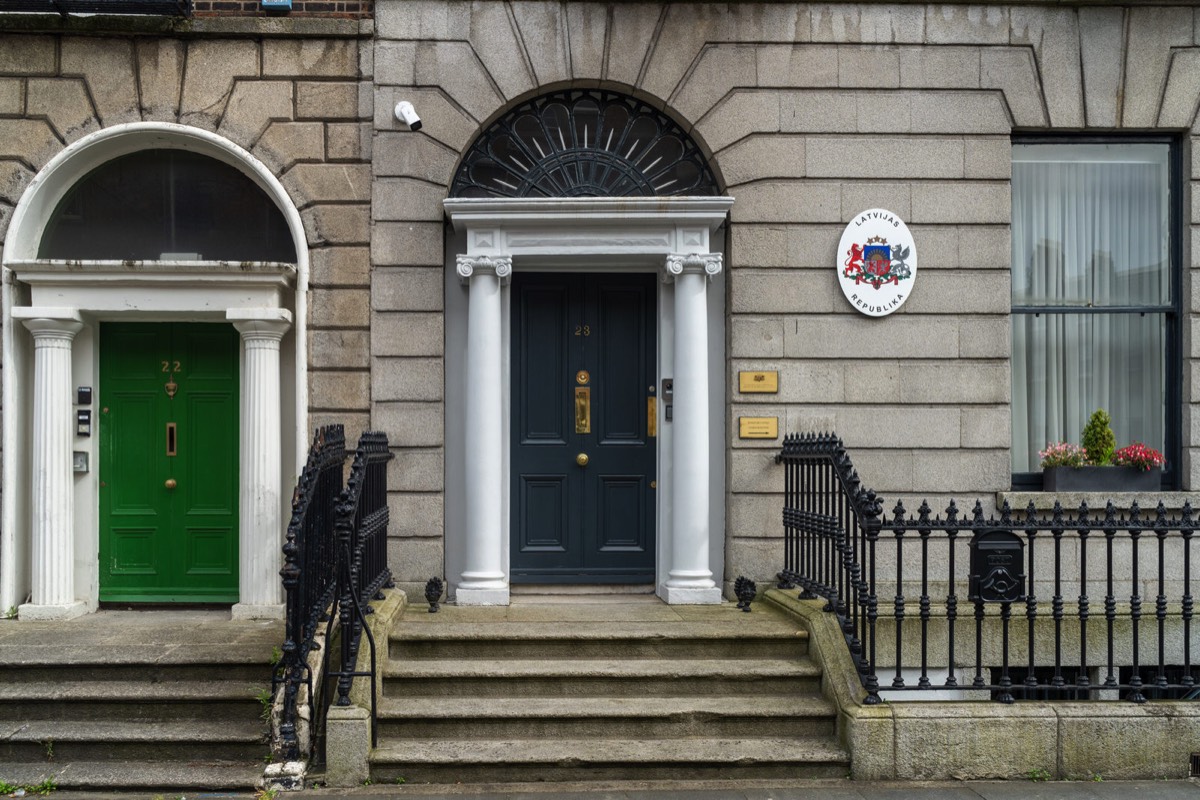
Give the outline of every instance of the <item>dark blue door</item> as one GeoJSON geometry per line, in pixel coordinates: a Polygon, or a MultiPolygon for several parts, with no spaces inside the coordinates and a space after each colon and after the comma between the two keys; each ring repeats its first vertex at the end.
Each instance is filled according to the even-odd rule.
{"type": "Polygon", "coordinates": [[[516,583],[648,583],[654,580],[655,548],[655,435],[653,414],[656,367],[656,283],[654,274],[565,274],[514,273],[512,287],[512,415],[511,578],[516,583]]]}

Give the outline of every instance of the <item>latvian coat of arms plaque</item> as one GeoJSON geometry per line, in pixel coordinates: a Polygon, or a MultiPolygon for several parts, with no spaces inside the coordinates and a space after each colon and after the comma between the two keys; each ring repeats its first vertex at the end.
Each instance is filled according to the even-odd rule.
{"type": "Polygon", "coordinates": [[[917,252],[911,233],[900,217],[885,209],[871,209],[856,214],[843,233],[838,250],[839,256],[838,277],[843,292],[850,303],[863,314],[878,317],[893,313],[903,304],[911,292],[917,274],[917,252]]]}

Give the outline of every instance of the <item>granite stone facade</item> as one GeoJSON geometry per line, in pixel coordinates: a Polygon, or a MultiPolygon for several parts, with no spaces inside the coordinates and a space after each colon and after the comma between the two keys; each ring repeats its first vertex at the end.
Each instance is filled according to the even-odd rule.
{"type": "Polygon", "coordinates": [[[34,21],[0,14],[0,238],[21,196],[55,153],[89,133],[123,123],[165,120],[214,132],[252,153],[283,183],[305,224],[312,267],[309,302],[309,426],[343,420],[350,438],[368,427],[388,433],[397,457],[390,468],[392,562],[399,583],[411,592],[444,568],[445,490],[445,268],[452,260],[442,205],[463,152],[502,112],[533,95],[567,87],[604,87],[635,95],[661,108],[697,140],[734,205],[726,232],[726,341],[727,404],[725,583],[742,574],[765,580],[777,569],[781,475],[770,456],[780,441],[738,439],[738,416],[778,416],[780,433],[833,430],[845,439],[866,482],[889,498],[995,497],[1010,489],[1010,163],[1013,132],[1164,132],[1180,138],[1184,168],[1182,375],[1183,491],[1200,491],[1200,298],[1192,278],[1200,268],[1200,119],[1200,11],[1190,5],[778,3],[610,3],[477,0],[376,0],[373,18],[355,19],[367,4],[341,4],[327,17],[212,16],[165,25],[114,18],[34,21]],[[920,250],[920,281],[900,312],[880,320],[857,314],[836,287],[837,239],[852,214],[882,206],[905,218],[920,250]],[[778,395],[741,395],[736,389],[739,370],[779,370],[778,395]],[[397,122],[391,109],[401,99],[413,102],[424,123],[418,133],[397,122]]]}

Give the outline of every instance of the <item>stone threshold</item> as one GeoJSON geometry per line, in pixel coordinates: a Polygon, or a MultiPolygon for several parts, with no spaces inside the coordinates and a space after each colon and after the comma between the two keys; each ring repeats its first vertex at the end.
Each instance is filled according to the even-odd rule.
{"type": "Polygon", "coordinates": [[[230,16],[185,18],[150,15],[83,15],[63,16],[56,14],[23,13],[19,14],[0,14],[0,32],[85,34],[162,35],[185,37],[230,36],[238,37],[355,38],[369,37],[374,35],[374,20],[321,17],[259,16],[230,16]]]}

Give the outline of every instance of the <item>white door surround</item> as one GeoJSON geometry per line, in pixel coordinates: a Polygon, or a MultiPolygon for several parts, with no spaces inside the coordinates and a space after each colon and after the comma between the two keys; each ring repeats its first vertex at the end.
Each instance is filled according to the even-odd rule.
{"type": "MultiPolygon", "coordinates": [[[[290,495],[285,488],[295,481],[306,446],[307,408],[306,298],[308,275],[308,246],[299,213],[281,184],[262,163],[237,145],[213,133],[173,123],[132,123],[104,129],[80,139],[55,156],[33,179],[16,206],[4,245],[2,297],[3,407],[3,502],[0,520],[0,608],[18,607],[21,618],[68,618],[94,610],[98,604],[99,437],[76,435],[74,409],[76,386],[99,386],[98,333],[100,321],[187,321],[232,323],[241,334],[240,501],[239,603],[232,609],[235,617],[282,617],[282,595],[278,573],[290,495]],[[115,158],[143,149],[185,149],[230,164],[248,176],[274,203],[288,224],[296,254],[296,264],[183,261],[67,261],[37,258],[46,224],[67,192],[93,169],[115,158]],[[88,471],[72,470],[72,453],[84,454],[88,471]]],[[[93,432],[98,430],[103,399],[93,394],[93,432]]]]}
{"type": "Polygon", "coordinates": [[[468,285],[463,424],[468,451],[462,454],[466,512],[459,527],[446,523],[448,574],[451,570],[451,553],[460,552],[463,569],[447,575],[459,605],[503,605],[509,602],[508,552],[509,403],[508,394],[507,281],[513,270],[659,271],[664,285],[659,304],[658,377],[674,380],[674,415],[666,421],[663,401],[658,404],[657,593],[669,603],[720,603],[719,570],[723,555],[723,496],[724,436],[713,437],[712,390],[724,386],[723,359],[713,360],[709,342],[723,350],[723,297],[710,298],[709,282],[720,276],[723,258],[712,244],[713,233],[725,223],[733,197],[652,197],[634,198],[449,199],[443,202],[455,230],[466,234],[466,253],[453,254],[458,277],[468,285]],[[709,337],[714,326],[721,335],[709,337]]]}

